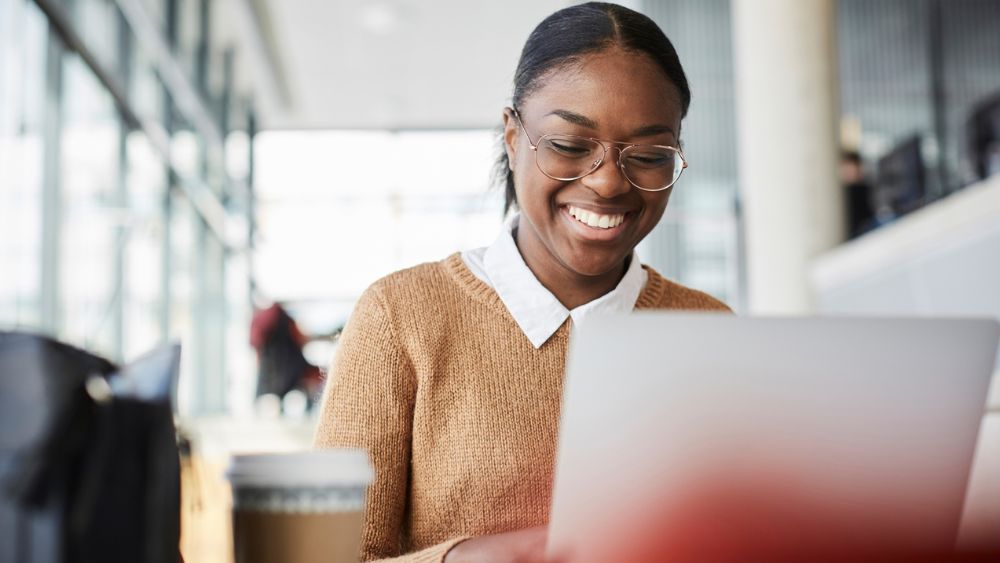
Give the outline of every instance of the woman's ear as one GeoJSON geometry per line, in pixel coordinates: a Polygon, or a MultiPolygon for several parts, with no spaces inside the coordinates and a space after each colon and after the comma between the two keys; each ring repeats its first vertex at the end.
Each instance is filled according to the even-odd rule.
{"type": "Polygon", "coordinates": [[[508,159],[508,168],[513,171],[516,161],[516,154],[517,150],[516,145],[519,133],[519,122],[515,117],[513,108],[506,107],[503,112],[503,118],[504,130],[503,134],[504,146],[508,159]]]}

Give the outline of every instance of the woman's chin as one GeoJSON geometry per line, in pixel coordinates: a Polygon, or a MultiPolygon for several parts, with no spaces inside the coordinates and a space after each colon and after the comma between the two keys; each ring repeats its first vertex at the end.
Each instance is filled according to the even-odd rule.
{"type": "Polygon", "coordinates": [[[591,278],[596,278],[614,274],[620,276],[624,274],[624,270],[625,256],[616,256],[600,257],[588,256],[586,257],[571,257],[564,261],[564,265],[571,271],[579,276],[591,278]]]}

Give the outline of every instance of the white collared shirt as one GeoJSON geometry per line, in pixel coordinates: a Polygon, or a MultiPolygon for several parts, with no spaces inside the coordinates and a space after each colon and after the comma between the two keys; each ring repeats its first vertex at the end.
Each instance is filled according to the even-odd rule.
{"type": "Polygon", "coordinates": [[[541,347],[558,329],[569,316],[577,327],[593,317],[632,311],[646,283],[648,274],[641,266],[637,255],[633,252],[628,269],[619,284],[610,292],[570,311],[547,289],[542,285],[525,263],[516,245],[512,234],[517,225],[519,215],[514,215],[491,246],[464,251],[462,257],[465,263],[476,276],[495,290],[520,328],[536,349],[541,347]]]}

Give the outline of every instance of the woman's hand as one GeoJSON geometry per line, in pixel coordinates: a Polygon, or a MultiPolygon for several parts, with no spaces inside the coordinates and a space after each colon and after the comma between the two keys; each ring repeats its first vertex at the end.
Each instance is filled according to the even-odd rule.
{"type": "Polygon", "coordinates": [[[532,563],[544,561],[545,548],[547,539],[547,526],[537,526],[516,531],[468,539],[454,546],[447,554],[445,558],[445,563],[478,563],[482,562],[513,563],[532,563]]]}

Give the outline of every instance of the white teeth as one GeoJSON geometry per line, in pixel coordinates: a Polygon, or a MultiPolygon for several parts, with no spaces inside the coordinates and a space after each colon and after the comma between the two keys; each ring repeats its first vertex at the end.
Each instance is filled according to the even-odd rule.
{"type": "Polygon", "coordinates": [[[606,215],[602,215],[571,206],[569,206],[568,210],[570,214],[579,221],[591,227],[604,229],[618,227],[624,220],[624,214],[606,215]]]}

